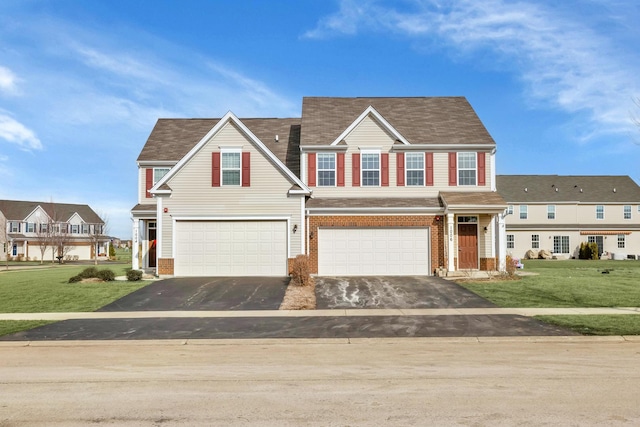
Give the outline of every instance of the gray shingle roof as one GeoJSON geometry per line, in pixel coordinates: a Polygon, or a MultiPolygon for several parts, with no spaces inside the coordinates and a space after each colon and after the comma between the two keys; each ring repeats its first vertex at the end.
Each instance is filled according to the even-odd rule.
{"type": "Polygon", "coordinates": [[[412,144],[496,144],[465,97],[383,97],[355,98],[303,97],[301,145],[326,145],[331,143],[370,106],[383,116],[396,130],[412,144]]]}
{"type": "MultiPolygon", "coordinates": [[[[220,121],[219,117],[209,119],[159,119],[153,129],[137,160],[142,161],[179,161],[220,121]]],[[[299,159],[300,119],[255,118],[240,119],[256,136],[270,150],[295,174],[299,177],[299,159]],[[274,142],[277,134],[280,142],[274,142]]]]}
{"type": "Polygon", "coordinates": [[[600,176],[594,175],[590,176],[556,175],[497,175],[497,190],[508,203],[546,203],[553,202],[557,203],[566,202],[595,203],[617,203],[640,204],[640,187],[628,176],[600,176]]]}
{"type": "Polygon", "coordinates": [[[103,220],[87,205],[58,203],[5,200],[0,200],[0,210],[9,221],[22,221],[40,205],[50,217],[57,221],[68,221],[76,212],[86,223],[93,224],[104,224],[103,220]]]}
{"type": "Polygon", "coordinates": [[[487,192],[440,192],[440,196],[448,207],[457,206],[468,206],[468,205],[506,207],[507,204],[498,192],[485,191],[487,192]]]}

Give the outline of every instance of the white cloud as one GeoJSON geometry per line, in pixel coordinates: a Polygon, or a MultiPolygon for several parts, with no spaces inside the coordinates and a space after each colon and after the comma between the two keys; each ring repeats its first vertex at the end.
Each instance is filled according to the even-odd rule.
{"type": "Polygon", "coordinates": [[[11,143],[15,143],[25,150],[33,150],[31,149],[39,150],[43,148],[43,147],[40,141],[33,131],[28,128],[8,115],[0,112],[0,139],[3,139],[11,143]]]}
{"type": "Polygon", "coordinates": [[[18,90],[17,85],[18,79],[14,73],[8,68],[0,66],[0,92],[4,92],[10,94],[15,94],[18,90]]]}
{"type": "Polygon", "coordinates": [[[517,73],[525,85],[528,99],[572,114],[585,115],[585,120],[576,125],[577,138],[587,140],[604,133],[626,133],[630,128],[629,111],[633,109],[633,98],[640,94],[640,76],[637,72],[640,62],[632,46],[619,41],[630,37],[621,33],[625,27],[620,24],[621,14],[614,3],[603,9],[603,5],[593,3],[589,12],[579,14],[565,5],[557,6],[531,1],[509,2],[501,0],[424,0],[404,4],[414,10],[399,10],[376,1],[360,2],[343,0],[339,12],[320,20],[316,28],[306,33],[307,37],[320,38],[336,35],[351,35],[361,31],[390,31],[427,44],[448,46],[456,56],[462,55],[465,61],[481,61],[485,65],[493,61],[496,68],[517,73]],[[606,31],[598,31],[603,21],[616,28],[616,39],[606,31]]]}

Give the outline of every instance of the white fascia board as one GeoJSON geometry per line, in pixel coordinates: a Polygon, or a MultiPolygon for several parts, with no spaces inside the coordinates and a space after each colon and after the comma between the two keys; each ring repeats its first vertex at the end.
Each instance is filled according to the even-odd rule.
{"type": "Polygon", "coordinates": [[[321,215],[349,215],[356,214],[366,216],[375,216],[393,213],[394,214],[422,215],[427,214],[438,214],[442,215],[445,211],[441,208],[412,207],[404,207],[400,208],[307,208],[306,211],[308,216],[321,215]]]}
{"type": "Polygon", "coordinates": [[[333,152],[338,151],[347,151],[350,146],[344,145],[308,145],[302,146],[301,144],[300,149],[301,152],[308,152],[329,151],[333,152]]]}
{"type": "Polygon", "coordinates": [[[311,191],[303,190],[289,190],[288,193],[290,195],[311,195],[311,191]]]}
{"type": "Polygon", "coordinates": [[[392,146],[391,151],[402,151],[423,150],[437,152],[464,151],[482,151],[491,154],[495,153],[496,148],[494,144],[412,144],[407,146],[401,145],[396,145],[392,146]]]}
{"type": "Polygon", "coordinates": [[[180,221],[266,221],[281,220],[283,221],[292,219],[290,215],[265,215],[255,216],[247,215],[243,216],[233,215],[226,216],[222,215],[214,216],[210,216],[204,215],[200,216],[196,215],[195,216],[176,216],[172,217],[173,222],[180,221]]]}
{"type": "Polygon", "coordinates": [[[409,145],[409,143],[392,125],[377,112],[374,107],[370,105],[356,120],[331,143],[332,146],[336,146],[338,144],[350,133],[370,114],[386,128],[396,139],[401,141],[404,145],[409,145]]]}
{"type": "Polygon", "coordinates": [[[177,162],[178,161],[141,161],[137,162],[138,166],[144,167],[149,166],[155,167],[156,166],[174,166],[177,162]]]}
{"type": "Polygon", "coordinates": [[[234,122],[259,150],[263,152],[292,182],[304,189],[309,188],[289,170],[233,113],[229,110],[220,120],[174,167],[159,181],[158,181],[150,191],[150,193],[155,193],[159,187],[170,180],[185,164],[189,162],[204,145],[229,122],[234,122]]]}

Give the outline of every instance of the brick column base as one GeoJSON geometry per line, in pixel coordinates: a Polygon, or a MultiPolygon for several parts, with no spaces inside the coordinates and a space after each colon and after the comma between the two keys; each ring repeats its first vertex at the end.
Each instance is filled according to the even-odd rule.
{"type": "Polygon", "coordinates": [[[159,258],[158,261],[158,275],[174,275],[174,259],[172,258],[159,258]]]}

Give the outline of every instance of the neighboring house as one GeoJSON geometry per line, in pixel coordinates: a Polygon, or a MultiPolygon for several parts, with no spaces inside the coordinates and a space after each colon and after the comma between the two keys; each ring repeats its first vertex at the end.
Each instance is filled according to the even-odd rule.
{"type": "Polygon", "coordinates": [[[629,176],[572,176],[550,175],[498,175],[497,179],[498,191],[508,204],[508,213],[506,217],[507,252],[519,258],[524,256],[529,249],[534,251],[547,250],[556,257],[563,259],[579,257],[578,251],[582,242],[596,242],[600,253],[618,260],[630,257],[640,257],[640,188],[629,176]]]}
{"type": "Polygon", "coordinates": [[[138,203],[133,209],[133,268],[156,270],[157,274],[182,276],[287,275],[292,258],[300,254],[309,254],[312,272],[323,275],[424,275],[461,270],[495,270],[505,255],[503,214],[508,205],[496,191],[495,166],[496,144],[464,97],[414,98],[304,98],[301,119],[240,119],[230,112],[220,119],[159,119],[138,158],[138,203]]]}
{"type": "Polygon", "coordinates": [[[108,254],[108,237],[102,236],[104,221],[87,205],[5,200],[0,200],[0,226],[6,227],[6,233],[0,234],[0,255],[4,261],[7,255],[12,259],[29,260],[54,260],[60,253],[64,253],[64,258],[86,260],[93,259],[98,251],[98,256],[108,254]]]}

